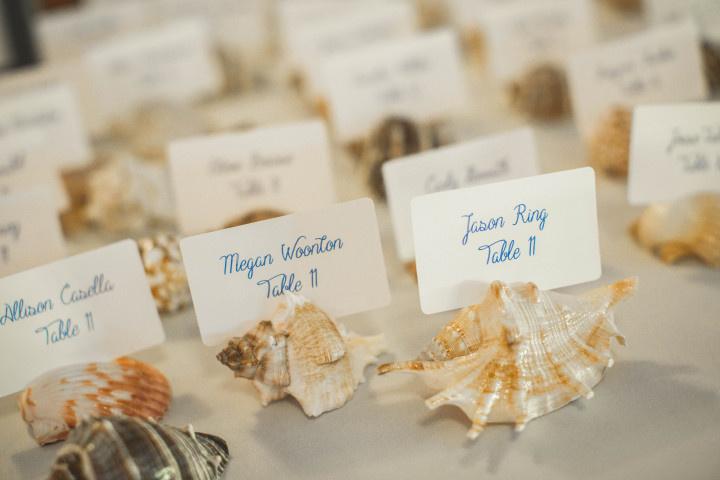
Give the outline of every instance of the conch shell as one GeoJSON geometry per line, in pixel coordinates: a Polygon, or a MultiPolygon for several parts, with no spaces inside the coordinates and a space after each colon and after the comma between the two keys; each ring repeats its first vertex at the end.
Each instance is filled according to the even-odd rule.
{"type": "Polygon", "coordinates": [[[59,451],[50,472],[49,480],[132,480],[153,479],[214,480],[221,477],[229,461],[229,452],[227,444],[221,437],[197,432],[190,426],[183,430],[144,419],[120,416],[112,416],[107,418],[91,418],[84,421],[72,433],[65,444],[59,451]]]}
{"type": "Polygon", "coordinates": [[[111,362],[74,365],[51,371],[35,379],[22,393],[19,399],[19,406],[22,417],[29,426],[30,433],[41,446],[65,439],[69,432],[84,418],[92,416],[105,416],[121,414],[146,418],[160,419],[168,409],[171,399],[171,389],[168,381],[162,373],[148,364],[126,357],[121,357],[111,362]]]}
{"type": "Polygon", "coordinates": [[[483,302],[463,309],[453,320],[440,331],[417,360],[381,365],[378,370],[382,374],[394,371],[418,372],[438,393],[426,400],[426,405],[432,409],[448,404],[460,407],[473,422],[467,437],[475,439],[487,423],[514,423],[516,430],[521,431],[529,421],[560,408],[581,396],[589,398],[593,395],[592,389],[601,379],[606,368],[614,365],[610,349],[611,339],[616,338],[621,344],[625,342],[615,326],[611,307],[635,290],[637,279],[627,279],[578,297],[541,291],[532,283],[509,285],[493,281],[483,302]]]}
{"type": "Polygon", "coordinates": [[[633,224],[630,229],[632,235],[641,245],[655,253],[666,263],[672,263],[689,256],[695,256],[710,266],[720,268],[720,193],[704,193],[666,204],[660,204],[649,206],[633,224]]]}
{"type": "Polygon", "coordinates": [[[626,177],[628,173],[630,141],[632,122],[632,111],[627,108],[618,106],[611,109],[600,121],[589,142],[590,164],[611,176],[618,177],[626,177]]]}
{"type": "Polygon", "coordinates": [[[285,293],[285,303],[280,306],[272,321],[261,321],[252,330],[242,337],[233,338],[225,349],[216,356],[218,360],[235,372],[235,376],[251,379],[264,406],[289,394],[299,402],[306,415],[313,417],[342,406],[351,398],[358,384],[364,381],[363,369],[369,364],[377,361],[376,357],[384,348],[384,336],[362,337],[348,331],[342,324],[337,323],[316,306],[301,296],[285,293]]]}
{"type": "Polygon", "coordinates": [[[177,238],[173,235],[160,234],[153,237],[142,238],[137,241],[142,262],[158,311],[162,313],[168,313],[180,310],[191,303],[191,297],[188,283],[177,238]]]}
{"type": "Polygon", "coordinates": [[[533,68],[510,86],[510,95],[513,106],[533,119],[544,120],[558,119],[568,113],[570,109],[570,104],[567,81],[565,73],[562,69],[548,64],[544,64],[533,68]]]}

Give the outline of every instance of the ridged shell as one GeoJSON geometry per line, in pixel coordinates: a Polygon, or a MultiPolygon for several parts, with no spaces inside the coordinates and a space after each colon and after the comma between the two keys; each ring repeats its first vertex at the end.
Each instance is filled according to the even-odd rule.
{"type": "Polygon", "coordinates": [[[563,70],[552,65],[540,65],[532,69],[511,85],[510,90],[511,102],[513,106],[533,119],[542,120],[552,120],[565,116],[570,110],[570,103],[566,76],[563,70]]]}
{"type": "Polygon", "coordinates": [[[467,437],[475,439],[487,423],[515,423],[516,429],[521,431],[530,420],[558,409],[581,396],[591,397],[593,387],[601,380],[604,370],[613,364],[610,346],[612,337],[624,342],[614,323],[611,307],[635,290],[636,279],[628,279],[578,297],[540,291],[533,283],[508,285],[498,282],[492,283],[483,302],[464,309],[440,331],[417,360],[381,365],[378,372],[407,371],[419,373],[438,393],[425,401],[431,410],[446,404],[460,407],[473,422],[467,437]]]}
{"type": "Polygon", "coordinates": [[[213,480],[221,477],[229,460],[229,452],[226,442],[217,436],[195,432],[190,425],[186,430],[137,418],[114,416],[106,418],[94,418],[83,421],[72,433],[65,444],[59,451],[50,472],[49,480],[144,480],[148,479],[185,480],[213,480]]]}
{"type": "Polygon", "coordinates": [[[68,434],[82,419],[93,416],[124,415],[160,419],[168,409],[171,399],[171,389],[168,381],[162,373],[148,364],[126,357],[121,357],[111,362],[83,364],[65,367],[44,374],[33,381],[22,393],[19,399],[19,405],[22,417],[28,424],[30,433],[41,446],[64,439],[68,434]]]}
{"type": "Polygon", "coordinates": [[[173,235],[160,234],[153,237],[143,238],[137,241],[140,254],[153,297],[159,312],[164,313],[174,312],[183,308],[191,303],[191,296],[177,238],[173,235]]]}
{"type": "Polygon", "coordinates": [[[631,227],[631,234],[641,245],[655,253],[666,263],[673,263],[685,257],[694,256],[711,266],[720,268],[720,193],[705,193],[664,204],[659,204],[648,207],[634,223],[631,227]]]}
{"type": "Polygon", "coordinates": [[[265,208],[261,209],[255,209],[226,223],[223,228],[229,228],[271,219],[286,215],[288,213],[282,211],[270,208],[265,208]]]}
{"type": "Polygon", "coordinates": [[[704,71],[710,90],[714,93],[720,90],[720,45],[712,43],[708,41],[702,41],[702,54],[704,71]]]}
{"type": "Polygon", "coordinates": [[[441,130],[438,125],[430,125],[422,126],[407,117],[392,116],[382,122],[368,139],[362,150],[362,159],[361,163],[369,168],[368,184],[373,192],[381,199],[385,199],[386,195],[382,173],[382,165],[389,160],[414,154],[430,149],[435,148],[447,143],[447,139],[443,139],[441,130]]]}
{"type": "Polygon", "coordinates": [[[251,379],[261,398],[262,405],[266,405],[289,394],[299,402],[307,416],[313,417],[342,406],[351,398],[358,384],[364,381],[363,371],[366,365],[377,361],[376,357],[384,348],[384,336],[362,337],[351,333],[316,306],[299,295],[285,294],[285,303],[280,306],[272,321],[262,321],[252,330],[242,337],[233,338],[225,349],[217,355],[218,360],[235,372],[235,376],[251,379]]]}
{"type": "Polygon", "coordinates": [[[632,121],[632,111],[624,107],[614,107],[602,118],[590,139],[589,148],[590,164],[611,176],[624,177],[628,174],[630,140],[632,121]]]}

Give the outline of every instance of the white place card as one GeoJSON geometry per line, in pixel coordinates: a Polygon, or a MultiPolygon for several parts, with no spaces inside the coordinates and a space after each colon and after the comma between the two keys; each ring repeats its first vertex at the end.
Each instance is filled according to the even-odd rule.
{"type": "Polygon", "coordinates": [[[335,134],[339,141],[346,142],[362,139],[386,117],[390,115],[406,116],[420,122],[442,120],[464,110],[467,100],[465,79],[455,33],[444,30],[438,31],[348,52],[325,62],[324,77],[335,134]]]}
{"type": "Polygon", "coordinates": [[[53,192],[45,188],[36,188],[8,196],[0,196],[0,278],[5,276],[64,257],[66,250],[58,216],[58,212],[54,205],[53,192]]]}
{"type": "Polygon", "coordinates": [[[479,303],[491,281],[518,282],[533,282],[543,289],[551,289],[596,280],[601,274],[594,171],[587,167],[578,169],[416,197],[412,202],[412,216],[421,307],[424,313],[431,314],[479,303]]]}
{"type": "Polygon", "coordinates": [[[23,388],[27,383],[48,370],[74,364],[93,361],[105,361],[162,343],[164,334],[139,255],[136,243],[130,239],[0,279],[0,359],[4,364],[15,366],[0,371],[0,396],[11,394],[23,388]]]}
{"type": "Polygon", "coordinates": [[[370,199],[365,198],[327,207],[321,210],[299,213],[247,225],[186,238],[180,242],[202,340],[207,345],[215,345],[233,335],[242,335],[259,321],[271,314],[285,292],[300,293],[336,318],[385,306],[390,302],[390,296],[374,205],[370,199]]]}
{"type": "Polygon", "coordinates": [[[631,107],[639,104],[693,100],[706,98],[707,88],[703,74],[698,34],[695,24],[688,20],[680,23],[658,27],[649,31],[606,44],[596,49],[575,54],[569,62],[569,76],[574,114],[579,128],[584,137],[589,137],[600,119],[611,108],[617,106],[631,107]]]}
{"type": "Polygon", "coordinates": [[[647,15],[651,22],[656,24],[668,22],[673,22],[681,20],[689,16],[697,23],[704,37],[708,37],[715,41],[720,40],[720,5],[717,0],[644,0],[644,5],[647,11],[647,15]]]}
{"type": "Polygon", "coordinates": [[[63,84],[48,84],[21,91],[7,92],[0,100],[0,157],[9,157],[16,153],[16,149],[20,148],[25,153],[30,153],[47,168],[57,169],[81,166],[89,162],[91,158],[91,152],[87,135],[82,122],[74,94],[68,86],[63,84]]]}
{"type": "Polygon", "coordinates": [[[367,9],[351,9],[331,17],[299,25],[287,33],[285,41],[285,49],[291,63],[302,72],[305,87],[311,95],[320,95],[323,90],[323,78],[321,70],[323,62],[335,55],[339,55],[355,49],[411,36],[415,30],[416,20],[414,11],[408,2],[396,1],[377,5],[367,9]]]}
{"type": "Polygon", "coordinates": [[[524,128],[513,131],[452,145],[389,161],[383,165],[383,175],[387,196],[387,200],[393,224],[397,249],[400,259],[407,262],[415,257],[410,207],[414,197],[436,192],[508,180],[516,178],[539,174],[534,135],[531,129],[524,128]]]}
{"type": "Polygon", "coordinates": [[[720,102],[640,106],[634,110],[632,135],[631,140],[628,191],[629,202],[634,205],[640,205],[673,200],[683,196],[706,191],[720,192],[720,102]]]}
{"type": "Polygon", "coordinates": [[[463,29],[479,29],[484,31],[487,16],[491,9],[500,6],[505,6],[517,3],[522,3],[524,0],[448,0],[447,3],[449,14],[453,24],[463,29]]]}
{"type": "Polygon", "coordinates": [[[178,220],[182,231],[189,234],[218,229],[242,215],[256,208],[270,208],[282,211],[291,212],[314,208],[332,203],[335,199],[327,135],[324,124],[318,120],[256,129],[245,133],[229,133],[179,140],[170,144],[169,153],[172,180],[174,188],[178,220]]]}
{"type": "Polygon", "coordinates": [[[592,16],[592,7],[588,0],[535,0],[531,2],[510,2],[505,5],[488,8],[482,15],[488,46],[490,62],[495,75],[502,81],[509,81],[523,75],[532,67],[547,63],[562,67],[570,55],[592,45],[595,38],[592,16]]]}
{"type": "Polygon", "coordinates": [[[212,52],[205,24],[198,20],[180,20],[145,31],[134,33],[111,40],[92,49],[85,57],[85,65],[94,89],[98,108],[105,118],[113,119],[125,115],[148,102],[192,102],[218,92],[222,85],[221,73],[212,52]]]}

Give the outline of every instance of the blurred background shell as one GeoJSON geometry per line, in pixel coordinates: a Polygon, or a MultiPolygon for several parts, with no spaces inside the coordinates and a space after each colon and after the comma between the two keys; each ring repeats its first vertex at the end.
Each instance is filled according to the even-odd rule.
{"type": "Polygon", "coordinates": [[[538,120],[552,120],[561,118],[570,112],[570,101],[566,74],[561,68],[548,64],[544,64],[531,69],[510,86],[510,97],[512,106],[531,118],[538,120]]]}
{"type": "Polygon", "coordinates": [[[185,430],[143,419],[120,416],[113,416],[106,418],[91,418],[84,421],[72,433],[65,444],[59,451],[51,468],[49,480],[97,480],[101,479],[124,480],[165,479],[202,480],[213,480],[221,477],[229,461],[229,452],[226,441],[217,436],[195,432],[190,426],[185,430]]]}
{"type": "Polygon", "coordinates": [[[618,106],[609,110],[600,120],[589,141],[589,157],[591,165],[610,176],[617,177],[626,177],[628,173],[630,141],[632,122],[632,111],[627,108],[618,106]]]}
{"type": "Polygon", "coordinates": [[[160,313],[169,313],[177,311],[191,304],[191,296],[179,245],[179,241],[176,236],[168,234],[159,234],[152,237],[141,238],[137,242],[141,258],[154,300],[160,313]]]}
{"type": "Polygon", "coordinates": [[[92,416],[124,415],[160,419],[168,409],[172,396],[169,382],[162,373],[150,365],[127,357],[121,357],[111,362],[79,364],[50,371],[35,379],[22,393],[19,399],[19,406],[23,420],[28,424],[30,433],[41,446],[64,439],[72,429],[76,427],[82,419],[92,416]]]}

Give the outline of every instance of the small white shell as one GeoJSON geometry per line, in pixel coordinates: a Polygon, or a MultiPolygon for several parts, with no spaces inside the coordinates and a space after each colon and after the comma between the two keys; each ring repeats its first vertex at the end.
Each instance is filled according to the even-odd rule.
{"type": "Polygon", "coordinates": [[[266,405],[289,394],[295,398],[308,416],[313,417],[342,406],[351,398],[358,384],[364,381],[363,371],[366,365],[377,361],[376,357],[384,348],[384,336],[361,337],[347,331],[343,325],[337,323],[316,306],[299,295],[285,294],[285,303],[280,306],[272,322],[263,320],[252,330],[242,337],[232,339],[224,350],[217,355],[218,360],[235,372],[235,376],[253,379],[253,384],[260,394],[262,404],[266,405]]]}
{"type": "Polygon", "coordinates": [[[177,238],[172,235],[163,234],[148,238],[144,238],[137,241],[142,261],[158,311],[162,313],[174,312],[183,308],[191,303],[191,296],[177,238]]]}
{"type": "Polygon", "coordinates": [[[460,407],[473,422],[467,437],[475,439],[487,423],[515,423],[516,429],[521,430],[531,420],[560,408],[580,396],[591,397],[593,388],[601,379],[605,369],[613,365],[610,343],[613,337],[625,343],[615,326],[610,308],[635,289],[636,279],[628,279],[579,297],[539,291],[533,283],[509,285],[494,281],[483,302],[463,309],[435,338],[417,360],[381,365],[378,370],[382,374],[394,371],[410,371],[419,373],[430,386],[440,392],[425,401],[431,410],[446,404],[460,407]]]}
{"type": "Polygon", "coordinates": [[[655,253],[666,263],[672,263],[689,256],[696,256],[710,266],[720,268],[720,193],[706,193],[665,204],[652,205],[646,209],[631,227],[631,234],[641,245],[655,253]]]}
{"type": "Polygon", "coordinates": [[[35,379],[22,393],[19,399],[19,406],[23,419],[28,423],[31,434],[39,444],[43,445],[61,440],[85,417],[96,416],[124,415],[158,419],[166,412],[171,400],[171,391],[169,383],[163,374],[153,367],[140,361],[125,357],[121,357],[111,362],[74,365],[51,371],[35,379]]]}

